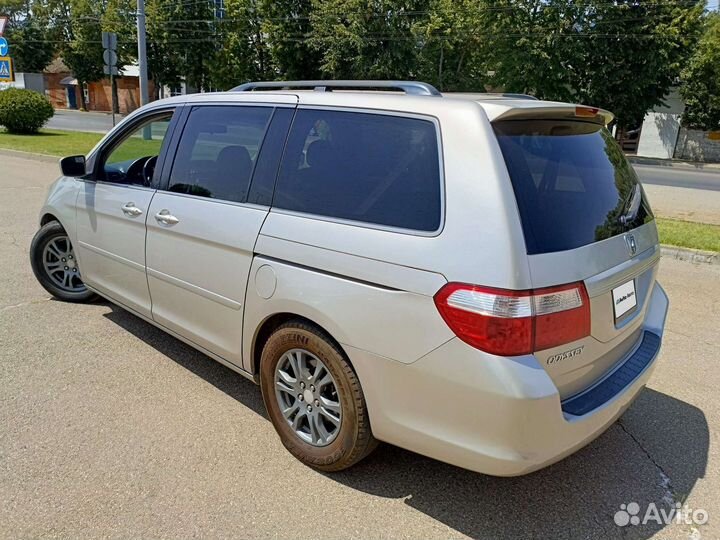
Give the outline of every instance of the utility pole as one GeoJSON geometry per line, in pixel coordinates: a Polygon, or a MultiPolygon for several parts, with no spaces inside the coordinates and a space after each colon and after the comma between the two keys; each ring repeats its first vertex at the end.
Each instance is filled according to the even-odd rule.
{"type": "Polygon", "coordinates": [[[118,75],[117,60],[117,34],[112,32],[102,32],[102,43],[104,50],[103,54],[104,64],[104,72],[110,76],[111,96],[112,125],[115,126],[115,112],[117,104],[116,97],[116,87],[115,76],[118,75]]]}
{"type": "Polygon", "coordinates": [[[146,41],[145,11],[144,0],[137,0],[137,23],[138,45],[139,78],[140,86],[140,95],[141,105],[146,105],[149,101],[148,79],[147,66],[146,41]]]}

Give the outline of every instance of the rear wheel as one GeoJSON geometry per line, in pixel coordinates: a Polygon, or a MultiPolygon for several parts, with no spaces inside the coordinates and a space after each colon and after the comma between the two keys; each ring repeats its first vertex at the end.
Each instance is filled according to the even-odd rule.
{"type": "Polygon", "coordinates": [[[65,230],[57,221],[51,221],[45,225],[37,232],[32,241],[30,251],[31,266],[36,277],[40,283],[50,294],[59,299],[72,302],[84,302],[94,299],[96,295],[88,289],[83,282],[72,244],[65,230]]]}
{"type": "Polygon", "coordinates": [[[260,370],[262,394],[269,416],[285,447],[302,462],[317,469],[330,472],[346,469],[367,456],[378,445],[371,432],[365,401],[359,381],[343,352],[317,328],[300,320],[283,324],[272,334],[263,348],[260,370]]]}

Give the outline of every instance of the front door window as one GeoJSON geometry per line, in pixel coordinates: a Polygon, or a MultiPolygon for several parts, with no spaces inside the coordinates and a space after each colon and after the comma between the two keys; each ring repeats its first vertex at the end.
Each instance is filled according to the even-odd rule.
{"type": "Polygon", "coordinates": [[[156,116],[134,129],[108,152],[101,169],[101,180],[118,184],[147,186],[151,185],[158,157],[173,114],[169,112],[158,116],[156,116]]]}

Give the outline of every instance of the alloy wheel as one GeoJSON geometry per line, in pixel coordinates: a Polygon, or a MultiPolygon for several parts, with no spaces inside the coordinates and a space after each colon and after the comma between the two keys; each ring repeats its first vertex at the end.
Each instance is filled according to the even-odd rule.
{"type": "Polygon", "coordinates": [[[339,397],[337,384],[327,367],[318,357],[306,350],[300,349],[292,349],[283,354],[276,366],[274,379],[275,395],[285,420],[298,437],[305,442],[318,447],[327,446],[336,438],[340,430],[342,418],[342,408],[339,397]]]}
{"type": "Polygon", "coordinates": [[[64,291],[74,293],[84,292],[87,288],[82,281],[80,273],[70,240],[67,236],[56,236],[47,242],[43,250],[42,259],[44,269],[49,279],[58,287],[64,291]]]}

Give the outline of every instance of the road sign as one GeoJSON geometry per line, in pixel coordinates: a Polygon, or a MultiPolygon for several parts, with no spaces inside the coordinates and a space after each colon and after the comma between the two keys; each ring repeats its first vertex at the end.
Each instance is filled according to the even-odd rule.
{"type": "Polygon", "coordinates": [[[8,17],[3,15],[0,15],[0,36],[4,35],[3,34],[8,21],[8,17]]]}
{"type": "Polygon", "coordinates": [[[0,57],[0,82],[14,82],[14,77],[12,59],[9,57],[0,57]]]}
{"type": "Polygon", "coordinates": [[[106,66],[115,67],[117,64],[117,54],[114,50],[106,49],[103,54],[103,58],[106,66]]]}
{"type": "Polygon", "coordinates": [[[110,76],[112,102],[111,106],[113,127],[115,125],[116,97],[117,86],[113,78],[119,75],[117,65],[118,59],[116,51],[117,49],[117,34],[113,32],[102,32],[102,44],[104,49],[103,56],[104,64],[103,68],[105,74],[110,76]]]}
{"type": "Polygon", "coordinates": [[[112,32],[102,32],[102,42],[103,48],[108,49],[115,51],[117,48],[117,34],[112,32]]]}
{"type": "Polygon", "coordinates": [[[4,57],[8,55],[9,49],[9,45],[6,38],[2,37],[0,37],[0,57],[4,57]]]}

